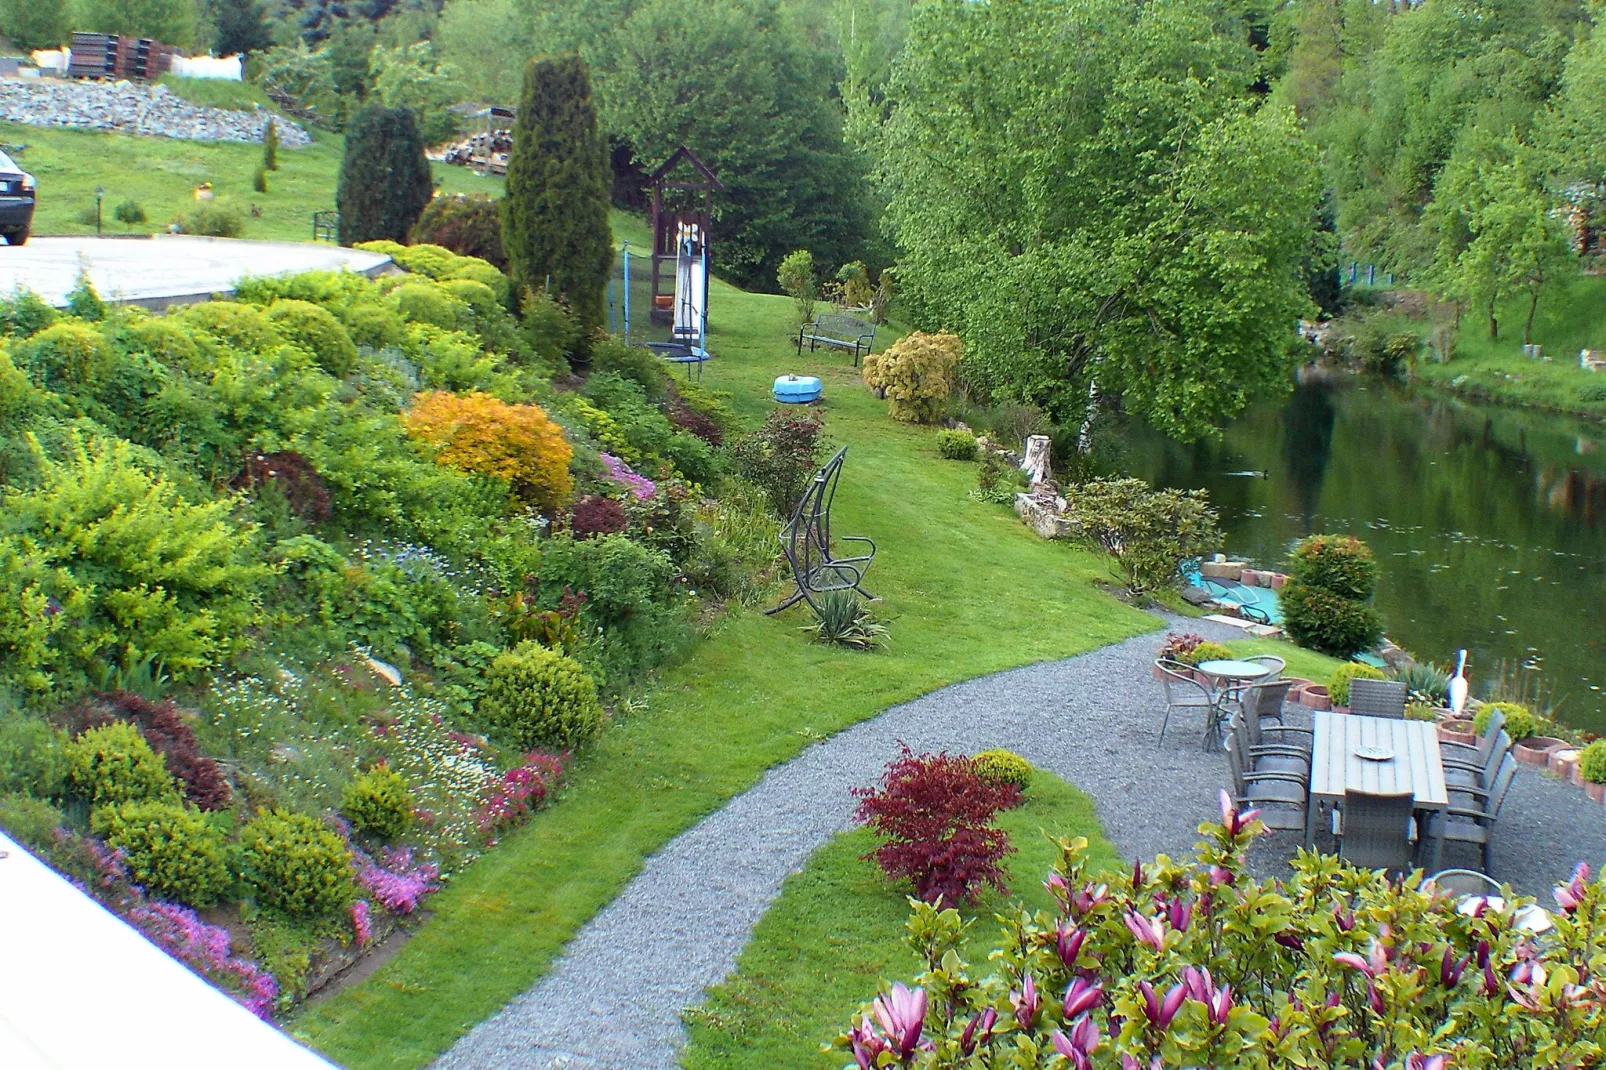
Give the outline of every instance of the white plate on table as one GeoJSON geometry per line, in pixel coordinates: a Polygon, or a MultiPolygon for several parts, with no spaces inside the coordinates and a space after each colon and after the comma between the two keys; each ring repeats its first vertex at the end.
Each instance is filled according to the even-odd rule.
{"type": "Polygon", "coordinates": [[[1396,756],[1394,751],[1390,748],[1375,746],[1361,746],[1355,748],[1353,752],[1355,756],[1366,760],[1379,762],[1391,760],[1396,756]]]}

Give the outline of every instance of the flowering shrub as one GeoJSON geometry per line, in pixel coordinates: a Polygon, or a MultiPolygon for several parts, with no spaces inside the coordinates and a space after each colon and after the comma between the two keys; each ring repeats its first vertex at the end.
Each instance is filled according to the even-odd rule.
{"type": "Polygon", "coordinates": [[[367,900],[360,899],[353,902],[350,908],[354,938],[359,948],[365,947],[372,941],[371,909],[367,900]]]}
{"type": "Polygon", "coordinates": [[[1291,554],[1291,578],[1307,585],[1324,589],[1346,598],[1363,601],[1371,597],[1374,592],[1378,575],[1378,566],[1373,553],[1363,541],[1348,535],[1312,535],[1301,540],[1291,554]]]}
{"type": "Polygon", "coordinates": [[[151,902],[134,908],[127,913],[128,920],[165,951],[226,991],[258,1017],[272,1021],[271,1012],[279,987],[273,977],[248,959],[236,957],[231,953],[231,939],[227,930],[204,922],[189,908],[161,902],[151,902]]]}
{"type": "Polygon", "coordinates": [[[1158,652],[1158,658],[1181,661],[1185,659],[1185,655],[1191,654],[1195,648],[1205,641],[1202,637],[1194,633],[1167,633],[1158,652]]]}
{"type": "Polygon", "coordinates": [[[342,793],[342,812],[358,830],[382,840],[391,840],[405,833],[412,827],[415,816],[415,803],[406,779],[387,765],[380,764],[348,783],[342,793]]]}
{"type": "Polygon", "coordinates": [[[353,848],[358,861],[357,883],[386,909],[395,914],[410,914],[416,910],[424,896],[437,888],[438,867],[428,863],[415,863],[412,848],[382,849],[377,859],[353,848]]]}
{"type": "Polygon", "coordinates": [[[561,779],[565,757],[538,752],[531,752],[524,755],[522,764],[506,772],[491,789],[478,814],[479,825],[483,831],[494,833],[518,825],[543,804],[561,779]]]}
{"type": "Polygon", "coordinates": [[[996,813],[1020,804],[1020,789],[1015,785],[982,778],[971,758],[943,753],[915,755],[905,744],[899,757],[888,764],[878,787],[852,791],[859,800],[854,819],[875,831],[884,842],[870,855],[891,879],[913,881],[917,897],[930,903],[971,901],[985,884],[1005,892],[1001,860],[1013,850],[1006,833],[989,825],[996,813]]]}
{"type": "Polygon", "coordinates": [[[901,339],[883,352],[866,354],[863,364],[863,380],[888,402],[888,412],[893,419],[905,422],[932,423],[942,413],[954,384],[956,371],[963,352],[963,344],[959,337],[945,331],[934,334],[916,331],[901,339]]]}
{"type": "Polygon", "coordinates": [[[609,479],[625,487],[636,499],[648,499],[656,493],[656,484],[651,480],[636,473],[626,464],[617,457],[607,452],[601,452],[599,455],[607,471],[609,479]]]}
{"type": "Polygon", "coordinates": [[[132,801],[171,798],[176,794],[162,757],[156,754],[134,725],[118,722],[86,730],[65,746],[69,782],[72,789],[95,807],[132,801]]]}
{"type": "Polygon", "coordinates": [[[1381,620],[1370,603],[1379,570],[1371,550],[1360,540],[1348,535],[1312,535],[1300,541],[1291,555],[1290,578],[1280,594],[1286,632],[1300,645],[1344,659],[1376,644],[1382,634],[1381,620]]]}
{"type": "Polygon", "coordinates": [[[1463,915],[1454,899],[1412,878],[1395,882],[1379,872],[1350,868],[1333,857],[1301,852],[1286,883],[1248,877],[1245,856],[1263,827],[1254,813],[1239,813],[1224,795],[1222,823],[1202,825],[1196,862],[1178,864],[1166,858],[1102,880],[1088,876],[1085,839],[1061,841],[1061,859],[1046,883],[1057,904],[1054,912],[1001,914],[1002,940],[984,968],[966,962],[965,925],[956,911],[916,903],[909,938],[926,969],[912,988],[898,983],[862,1011],[836,1043],[860,1067],[1146,1070],[1185,1067],[1260,1070],[1339,1067],[1357,1070],[1517,1070],[1598,1066],[1606,1040],[1606,984],[1595,972],[1606,954],[1606,886],[1589,883],[1587,866],[1555,892],[1554,931],[1539,941],[1515,923],[1524,903],[1508,895],[1498,909],[1485,900],[1463,915]]]}
{"type": "Polygon", "coordinates": [[[352,855],[340,836],[311,816],[283,810],[260,813],[242,829],[240,841],[240,865],[261,904],[294,916],[321,917],[345,908],[354,897],[352,882],[352,855]]]}
{"type": "Polygon", "coordinates": [[[554,509],[568,499],[572,485],[568,467],[573,452],[560,427],[538,406],[531,404],[509,404],[485,393],[456,394],[435,391],[421,394],[403,418],[409,435],[437,447],[436,459],[441,464],[464,471],[508,480],[518,491],[545,509],[554,509]]]}

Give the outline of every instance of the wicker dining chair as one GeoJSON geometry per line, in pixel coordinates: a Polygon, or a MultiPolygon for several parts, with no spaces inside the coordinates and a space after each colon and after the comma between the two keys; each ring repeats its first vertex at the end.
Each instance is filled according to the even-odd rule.
{"type": "Polygon", "coordinates": [[[1488,765],[1490,752],[1498,745],[1499,737],[1506,735],[1502,731],[1505,719],[1503,711],[1495,707],[1490,712],[1484,732],[1473,745],[1445,741],[1441,743],[1441,756],[1447,770],[1452,766],[1464,766],[1481,773],[1488,765]]]}
{"type": "Polygon", "coordinates": [[[1232,794],[1237,807],[1258,809],[1260,819],[1268,828],[1301,832],[1305,830],[1310,799],[1308,773],[1253,769],[1247,763],[1240,739],[1234,734],[1229,734],[1226,747],[1232,794]]]}
{"type": "Polygon", "coordinates": [[[1492,849],[1493,837],[1499,814],[1516,772],[1517,763],[1509,753],[1502,760],[1487,790],[1453,786],[1451,790],[1453,796],[1470,799],[1472,805],[1454,805],[1444,814],[1429,814],[1425,832],[1430,838],[1442,836],[1445,842],[1463,843],[1477,846],[1480,852],[1483,871],[1488,872],[1492,867],[1492,849]]]}
{"type": "Polygon", "coordinates": [[[1453,760],[1443,752],[1444,745],[1441,740],[1441,759],[1447,784],[1452,792],[1462,788],[1486,789],[1493,781],[1512,744],[1508,734],[1503,729],[1491,734],[1492,740],[1483,757],[1483,765],[1475,767],[1470,764],[1453,760]]]}
{"type": "Polygon", "coordinates": [[[1349,708],[1353,714],[1394,719],[1403,719],[1408,691],[1405,684],[1397,681],[1358,679],[1352,679],[1349,683],[1349,708]]]}
{"type": "Polygon", "coordinates": [[[1333,833],[1338,845],[1339,858],[1363,868],[1399,871],[1409,868],[1413,854],[1415,797],[1410,793],[1394,794],[1376,794],[1346,790],[1342,810],[1334,812],[1333,833]]]}
{"type": "Polygon", "coordinates": [[[1163,658],[1155,660],[1154,665],[1160,671],[1167,706],[1158,741],[1162,744],[1171,715],[1178,710],[1201,710],[1205,712],[1206,732],[1211,731],[1219,722],[1219,707],[1217,697],[1211,689],[1192,677],[1192,666],[1170,659],[1163,658]]]}
{"type": "Polygon", "coordinates": [[[1291,683],[1283,682],[1246,689],[1245,706],[1232,717],[1232,730],[1240,743],[1241,754],[1248,766],[1257,771],[1274,770],[1309,775],[1314,735],[1311,729],[1282,725],[1265,725],[1256,711],[1257,704],[1251,700],[1250,693],[1261,690],[1286,693],[1291,683]]]}

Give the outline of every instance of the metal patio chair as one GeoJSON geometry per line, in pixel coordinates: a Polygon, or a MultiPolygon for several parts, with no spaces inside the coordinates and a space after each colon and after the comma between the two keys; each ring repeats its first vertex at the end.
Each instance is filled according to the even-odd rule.
{"type": "Polygon", "coordinates": [[[1407,693],[1406,684],[1396,681],[1351,679],[1349,691],[1349,708],[1353,714],[1394,719],[1403,719],[1407,693]]]}
{"type": "Polygon", "coordinates": [[[1333,834],[1338,844],[1338,856],[1345,861],[1363,868],[1399,871],[1409,868],[1413,856],[1414,822],[1414,796],[1409,793],[1383,795],[1346,790],[1342,810],[1335,811],[1333,818],[1333,834]]]}
{"type": "Polygon", "coordinates": [[[1178,710],[1205,710],[1206,735],[1219,724],[1219,705],[1217,696],[1210,688],[1196,680],[1192,675],[1192,667],[1176,660],[1161,658],[1153,663],[1161,673],[1161,680],[1165,693],[1167,707],[1160,733],[1159,742],[1163,743],[1170,716],[1178,710]]]}
{"type": "Polygon", "coordinates": [[[1429,879],[1435,888],[1458,899],[1480,896],[1501,896],[1503,891],[1499,882],[1487,875],[1474,870],[1464,869],[1447,869],[1433,875],[1429,879]]]}

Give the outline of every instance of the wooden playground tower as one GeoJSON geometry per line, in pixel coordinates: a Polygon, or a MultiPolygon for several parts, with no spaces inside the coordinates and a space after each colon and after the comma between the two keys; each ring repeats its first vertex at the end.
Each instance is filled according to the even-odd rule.
{"type": "Polygon", "coordinates": [[[676,271],[682,253],[681,244],[686,233],[694,234],[701,245],[706,246],[711,233],[712,199],[715,191],[726,192],[726,188],[712,171],[683,144],[647,178],[646,186],[651,190],[651,228],[653,236],[651,263],[651,322],[656,325],[670,325],[675,319],[676,271]],[[692,175],[683,180],[672,180],[673,174],[682,163],[691,165],[692,175]]]}

